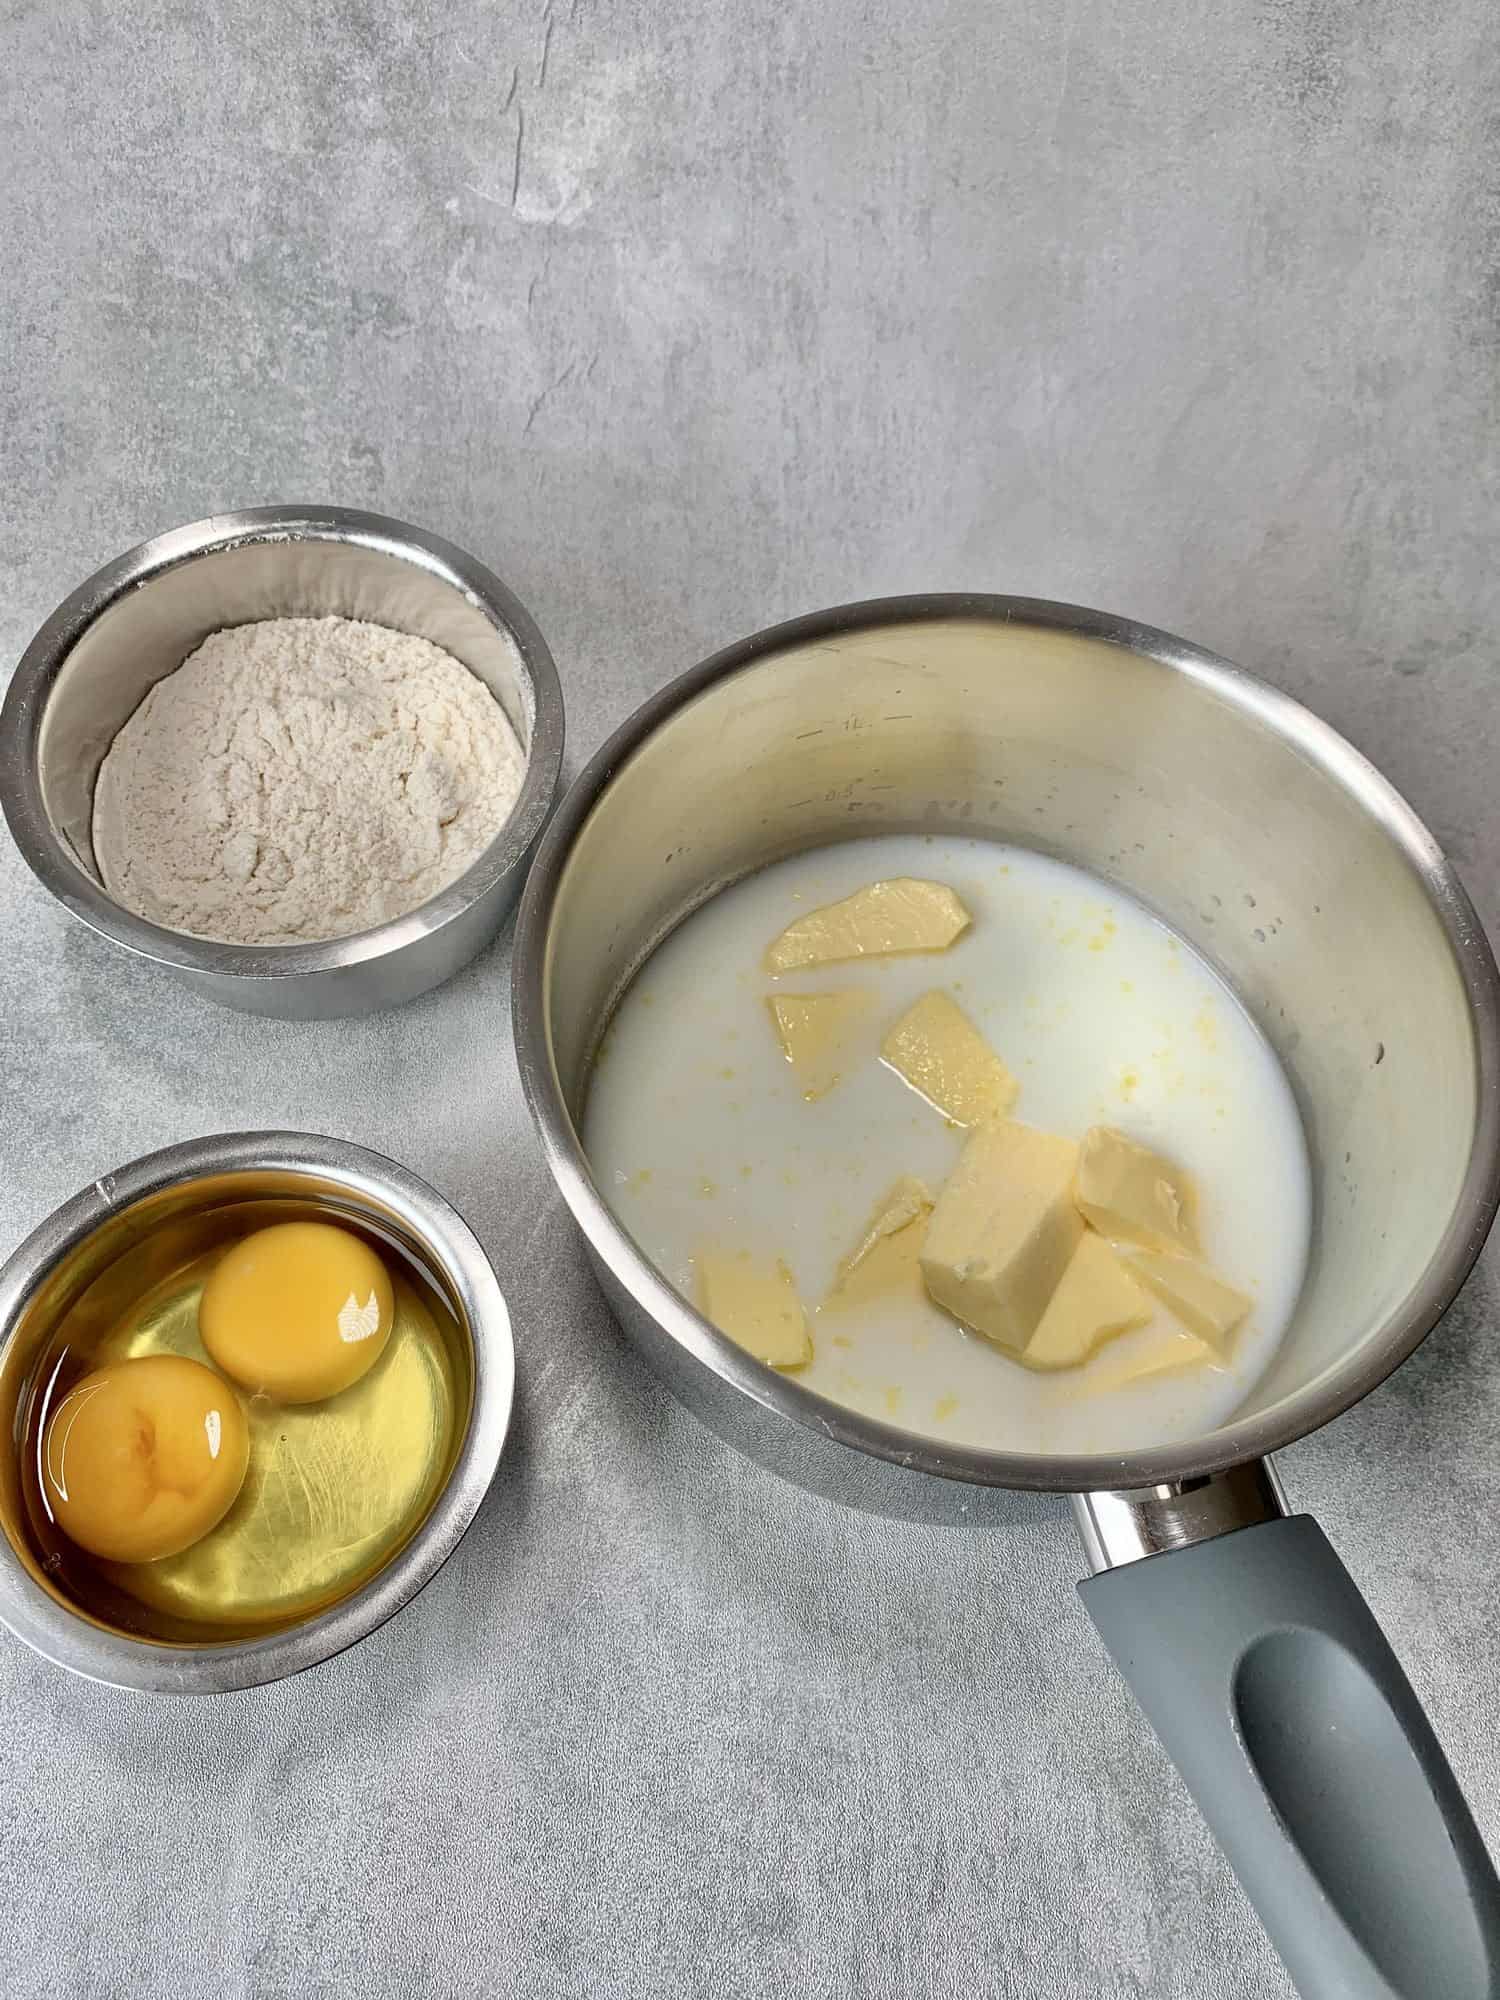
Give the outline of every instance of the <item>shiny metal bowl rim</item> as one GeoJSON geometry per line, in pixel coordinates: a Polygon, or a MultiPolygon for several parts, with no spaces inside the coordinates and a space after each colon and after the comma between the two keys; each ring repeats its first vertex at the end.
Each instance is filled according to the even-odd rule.
{"type": "Polygon", "coordinates": [[[514,1038],[523,1087],[552,1176],[596,1257],[681,1350],[762,1409],[848,1447],[916,1471],[980,1485],[1063,1492],[1148,1487],[1197,1479],[1289,1445],[1349,1409],[1410,1356],[1452,1302],[1483,1247],[1500,1202],[1500,974],[1471,901],[1429,830],[1388,780],[1329,724],[1266,682],[1187,640],[1114,614],[1054,601],[981,593],[940,593],[867,600],[808,614],[749,636],[712,655],[647,700],[605,743],[570,786],[540,845],[518,910],[512,972],[514,1038]],[[556,893],[576,837],[617,771],[675,713],[716,684],[791,648],[888,625],[977,620],[1063,632],[1142,654],[1179,673],[1289,742],[1384,828],[1421,881],[1454,953],[1473,1013],[1477,1076],[1476,1127],[1465,1176],[1448,1226],[1424,1272],[1378,1330],[1340,1363],[1275,1407],[1176,1444],[1117,1454],[1032,1454],[950,1445],[855,1412],[754,1361],[698,1313],[637,1247],[600,1194],[565,1102],[552,1058],[545,989],[548,939],[556,893]]]}
{"type": "Polygon", "coordinates": [[[99,1179],[53,1211],[0,1267],[0,1351],[10,1338],[20,1311],[47,1274],[112,1215],[155,1194],[207,1176],[264,1169],[323,1178],[386,1206],[418,1237],[460,1302],[473,1340],[473,1398],[469,1424],[447,1482],[413,1536],[368,1583],[324,1613],[267,1636],[200,1646],[166,1646],[97,1627],[47,1593],[26,1570],[7,1539],[0,1534],[0,1623],[45,1658],[82,1676],[116,1686],[163,1694],[223,1693],[273,1682],[330,1658],[377,1629],[419,1593],[458,1546],[493,1481],[508,1431],[514,1391],[514,1350],[508,1310],[487,1254],[457,1211],[426,1182],[383,1155],[342,1140],[289,1130],[209,1135],[152,1152],[99,1179]]]}
{"type": "Polygon", "coordinates": [[[218,514],[148,538],[97,570],[68,595],[42,624],[21,657],[0,707],[0,805],[19,850],[36,877],[73,915],[113,942],[152,961],[189,972],[263,979],[323,973],[364,966],[443,928],[483,898],[499,879],[523,863],[551,808],[561,768],[565,718],[560,683],[544,639],[526,610],[494,572],[451,542],[405,522],[366,511],[308,504],[280,504],[218,514]],[[245,545],[322,541],[345,545],[412,563],[452,586],[514,641],[533,695],[535,712],[522,787],[511,813],[488,846],[456,880],[415,910],[366,930],[329,940],[266,946],[213,941],[160,926],[120,906],[80,863],[52,826],[43,801],[38,757],[39,735],[50,692],[82,634],[115,602],[185,563],[245,545]]]}

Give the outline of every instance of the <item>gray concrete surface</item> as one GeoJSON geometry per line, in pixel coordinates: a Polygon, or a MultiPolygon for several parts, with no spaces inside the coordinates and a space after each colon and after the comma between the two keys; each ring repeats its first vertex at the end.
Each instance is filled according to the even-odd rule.
{"type": "MultiPolygon", "coordinates": [[[[647,692],[711,647],[784,615],[868,593],[971,585],[1100,603],[1195,636],[1305,697],[1387,767],[1442,834],[1492,923],[1500,918],[1495,696],[1500,62],[1485,0],[1303,0],[657,4],[79,4],[10,0],[0,10],[0,655],[11,660],[54,601],[95,564],[147,533],[233,503],[326,497],[427,522],[495,563],[549,633],[568,690],[574,765],[647,692]]],[[[1263,1999],[1289,1990],[1224,1866],[1094,1642],[1073,1593],[1079,1554],[1060,1515],[987,1536],[882,1525],[783,1489],[700,1433],[619,1350],[526,1129],[508,1043],[506,947],[400,1015],[297,1029],[213,1013],[68,924],[0,848],[0,1244],[110,1164],[201,1129],[284,1122],[392,1148],[465,1208],[496,1258],[520,1332],[521,1416],[502,1475],[463,1550],[413,1609],[351,1656],[269,1692],[181,1708],[101,1692],[0,1642],[0,1989],[12,2000],[474,1995],[1263,1999]]],[[[1495,1476],[1500,1446],[1495,1254],[1400,1379],[1283,1462],[1387,1622],[1491,1837],[1500,1837],[1495,1476]]]]}

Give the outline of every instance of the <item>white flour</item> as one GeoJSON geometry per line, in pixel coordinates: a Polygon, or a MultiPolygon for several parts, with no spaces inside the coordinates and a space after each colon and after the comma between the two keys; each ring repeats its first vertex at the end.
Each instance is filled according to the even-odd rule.
{"type": "Polygon", "coordinates": [[[100,768],[92,820],[95,857],[106,888],[125,907],[164,926],[217,941],[264,944],[340,937],[408,913],[456,879],[497,833],[515,804],[524,773],[525,755],[499,703],[480,680],[452,656],[425,640],[366,622],[330,617],[267,620],[218,631],[153,688],[117,736],[100,768]]]}

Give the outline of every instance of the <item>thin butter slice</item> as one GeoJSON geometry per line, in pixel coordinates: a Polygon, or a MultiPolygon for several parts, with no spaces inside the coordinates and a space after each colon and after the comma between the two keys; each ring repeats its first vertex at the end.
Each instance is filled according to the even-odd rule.
{"type": "Polygon", "coordinates": [[[1079,1148],[1071,1141],[1013,1121],[979,1126],[970,1136],[932,1211],[920,1260],[924,1281],[931,1298],[969,1327],[1018,1356],[1032,1337],[1083,1235],[1085,1227],[1070,1197],[1079,1148]]]}
{"type": "Polygon", "coordinates": [[[852,1031],[870,1006],[871,996],[860,988],[823,993],[769,996],[766,1003],[787,1061],[792,1067],[807,1102],[817,1101],[837,1084],[852,1031]]]}
{"type": "Polygon", "coordinates": [[[1019,1094],[1019,1083],[948,993],[938,988],[922,996],[893,1025],[881,1045],[881,1057],[930,1103],[960,1125],[973,1126],[1007,1116],[1019,1094]]]}
{"type": "Polygon", "coordinates": [[[1132,1384],[1153,1381],[1207,1364],[1214,1365],[1218,1358],[1213,1348],[1186,1329],[1158,1325],[1141,1336],[1140,1342],[1127,1342],[1117,1360],[1106,1360],[1086,1378],[1086,1387],[1093,1393],[1109,1393],[1132,1384]]]}
{"type": "Polygon", "coordinates": [[[1152,1302],[1101,1236],[1089,1231],[1081,1239],[1035,1332],[1020,1357],[1027,1366],[1044,1371],[1078,1367],[1109,1340],[1145,1325],[1153,1315],[1152,1302]]]}
{"type": "Polygon", "coordinates": [[[1184,1176],[1158,1155],[1112,1128],[1097,1125],[1086,1133],[1080,1147],[1075,1199],[1084,1218],[1105,1237],[1140,1244],[1152,1250],[1192,1251],[1196,1246],[1192,1223],[1190,1190],[1184,1176]]]}
{"type": "Polygon", "coordinates": [[[932,1204],[931,1196],[921,1181],[903,1175],[876,1204],[859,1244],[840,1264],[833,1288],[824,1304],[824,1310],[843,1308],[895,1293],[920,1298],[922,1291],[920,1257],[932,1204]]]}
{"type": "Polygon", "coordinates": [[[911,1223],[930,1214],[933,1205],[931,1196],[924,1183],[913,1176],[901,1176],[875,1205],[859,1245],[840,1266],[841,1273],[851,1271],[874,1250],[880,1241],[903,1230],[911,1223]]]}
{"type": "Polygon", "coordinates": [[[732,1253],[705,1252],[695,1258],[699,1307],[705,1317],[756,1359],[781,1370],[799,1369],[812,1359],[812,1341],[793,1277],[783,1259],[768,1267],[757,1267],[746,1252],[732,1253]]]}
{"type": "Polygon", "coordinates": [[[764,963],[769,973],[780,974],[808,966],[879,956],[945,950],[970,926],[972,918],[954,891],[942,884],[912,877],[873,882],[842,901],[815,910],[792,922],[767,949],[764,963]]]}
{"type": "Polygon", "coordinates": [[[1164,1255],[1153,1251],[1137,1251],[1129,1254],[1130,1269],[1195,1335],[1221,1357],[1227,1353],[1231,1337],[1249,1311],[1252,1301],[1247,1295],[1230,1286],[1200,1264],[1184,1257],[1164,1255]]]}

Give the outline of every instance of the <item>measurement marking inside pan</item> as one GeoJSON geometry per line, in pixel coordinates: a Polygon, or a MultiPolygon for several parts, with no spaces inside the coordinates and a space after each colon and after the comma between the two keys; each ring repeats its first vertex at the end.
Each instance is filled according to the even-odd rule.
{"type": "Polygon", "coordinates": [[[794,739],[796,741],[806,740],[820,735],[824,732],[821,726],[820,727],[804,732],[799,733],[794,739]]]}
{"type": "Polygon", "coordinates": [[[903,720],[914,719],[913,714],[909,712],[907,713],[890,714],[882,717],[882,720],[889,722],[903,720]]]}

